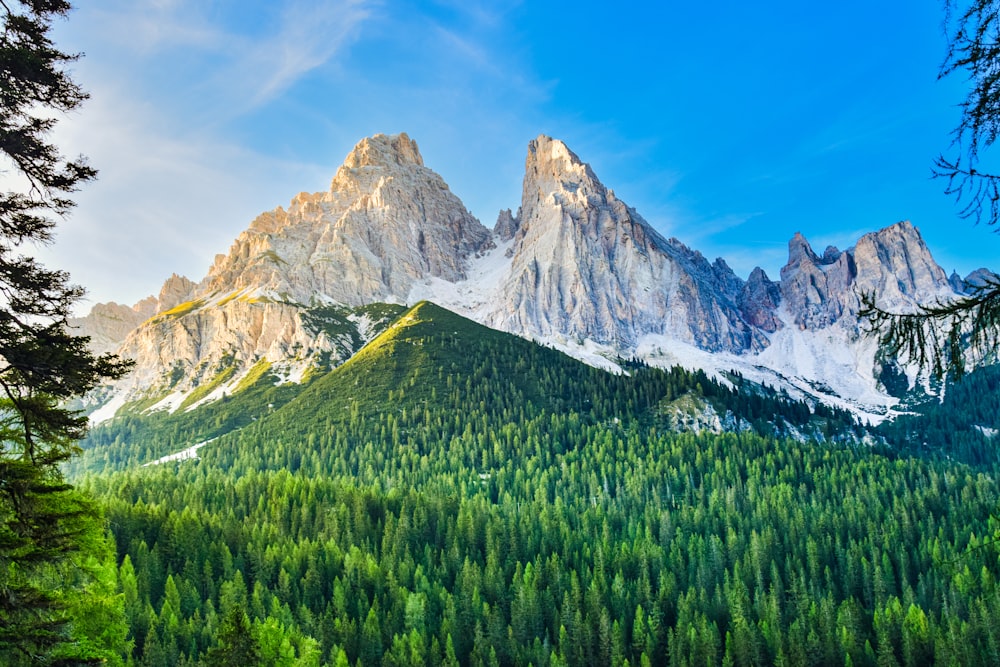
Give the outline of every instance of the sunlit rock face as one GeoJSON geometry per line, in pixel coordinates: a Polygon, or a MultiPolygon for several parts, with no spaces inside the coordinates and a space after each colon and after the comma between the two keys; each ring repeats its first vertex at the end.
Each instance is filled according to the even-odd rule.
{"type": "Polygon", "coordinates": [[[425,166],[417,146],[405,133],[393,136],[379,135],[360,141],[338,170],[327,192],[297,195],[287,210],[281,207],[260,216],[237,239],[227,255],[220,256],[199,288],[204,292],[261,288],[290,301],[307,303],[317,295],[334,302],[351,305],[405,299],[414,280],[432,276],[455,282],[465,277],[468,259],[491,245],[491,233],[473,217],[437,174],[425,166]]]}
{"type": "Polygon", "coordinates": [[[489,325],[528,336],[559,336],[591,340],[629,350],[646,334],[667,335],[708,350],[747,350],[766,342],[741,316],[736,302],[743,284],[722,260],[711,263],[675,239],[665,240],[644,219],[600,182],[594,172],[561,142],[542,135],[529,143],[519,216],[501,215],[497,228],[513,239],[511,266],[484,321],[489,325]]]}

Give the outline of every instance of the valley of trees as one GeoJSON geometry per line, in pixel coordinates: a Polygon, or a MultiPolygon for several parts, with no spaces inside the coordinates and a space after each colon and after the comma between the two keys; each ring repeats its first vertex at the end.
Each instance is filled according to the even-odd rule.
{"type": "MultiPolygon", "coordinates": [[[[735,434],[681,433],[667,427],[664,409],[683,397],[699,397],[752,419],[755,404],[796,424],[817,417],[805,406],[772,396],[727,388],[697,374],[635,367],[631,376],[614,376],[511,337],[485,330],[425,303],[410,326],[391,329],[351,361],[278,406],[266,407],[275,389],[264,379],[256,399],[227,399],[259,418],[201,448],[199,460],[145,467],[126,455],[131,438],[156,443],[156,432],[184,432],[167,418],[131,416],[95,430],[81,461],[121,468],[113,474],[78,473],[85,489],[101,501],[115,540],[131,649],[124,658],[136,665],[235,664],[298,665],[841,665],[1000,664],[1000,571],[989,512],[997,505],[996,467],[861,443],[846,416],[831,412],[821,420],[832,435],[824,440],[781,437],[764,420],[735,434]]],[[[222,401],[202,429],[230,419],[222,401]]],[[[151,445],[146,461],[164,454],[151,445]]]]}
{"type": "MultiPolygon", "coordinates": [[[[678,369],[664,371],[626,362],[627,376],[595,370],[547,349],[478,326],[426,303],[418,306],[341,367],[312,376],[305,386],[275,385],[264,364],[247,390],[187,413],[148,414],[139,403],[77,445],[87,423],[65,403],[127,370],[127,362],[88,353],[85,340],[68,334],[66,318],[83,291],[21,252],[23,244],[50,240],[54,218],[71,210],[70,193],[97,173],[82,160],[64,160],[46,139],[55,121],[35,115],[40,110],[72,112],[86,97],[64,71],[77,57],[58,51],[47,36],[52,21],[70,11],[65,0],[2,2],[0,148],[31,188],[0,195],[0,663],[8,665],[447,666],[680,665],[1000,665],[1000,562],[998,544],[997,369],[980,370],[949,386],[944,403],[919,406],[923,416],[901,419],[873,433],[841,411],[802,404],[734,377],[719,381],[678,369]],[[141,466],[197,442],[207,442],[196,460],[141,466]]],[[[975,11],[996,22],[992,2],[972,3],[975,11]]],[[[316,314],[315,326],[333,326],[333,311],[316,314]]]]}

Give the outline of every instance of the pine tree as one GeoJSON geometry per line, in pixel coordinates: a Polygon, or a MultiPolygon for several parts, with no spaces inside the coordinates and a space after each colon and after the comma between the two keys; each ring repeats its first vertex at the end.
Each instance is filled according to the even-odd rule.
{"type": "Polygon", "coordinates": [[[0,151],[24,182],[24,192],[0,192],[0,663],[13,664],[46,660],[51,663],[76,664],[102,661],[74,639],[72,598],[58,590],[68,581],[65,570],[88,549],[95,549],[103,537],[97,507],[64,482],[59,466],[77,452],[75,442],[85,432],[86,418],[65,407],[64,400],[84,394],[102,380],[120,376],[129,366],[112,356],[95,356],[87,349],[88,339],[72,335],[67,329],[71,308],[84,292],[62,271],[47,269],[23,251],[26,245],[50,242],[55,222],[52,216],[65,216],[74,205],[68,195],[97,174],[83,159],[65,160],[47,139],[57,120],[43,114],[74,111],[87,97],[64,70],[77,57],[59,51],[48,37],[53,19],[67,15],[71,5],[63,0],[0,1],[3,23],[0,35],[0,151]]]}
{"type": "Polygon", "coordinates": [[[217,636],[217,644],[208,651],[205,657],[205,664],[211,667],[252,667],[260,664],[260,646],[247,615],[240,607],[232,606],[226,614],[223,620],[217,636]]]}

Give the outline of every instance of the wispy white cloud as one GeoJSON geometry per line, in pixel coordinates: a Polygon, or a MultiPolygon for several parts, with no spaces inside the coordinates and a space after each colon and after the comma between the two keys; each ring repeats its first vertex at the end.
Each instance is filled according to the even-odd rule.
{"type": "MultiPolygon", "coordinates": [[[[113,0],[108,2],[79,9],[71,16],[71,27],[84,29],[92,35],[99,35],[102,42],[109,46],[130,53],[135,57],[145,58],[162,51],[178,48],[191,48],[201,50],[211,50],[217,48],[226,41],[226,33],[220,26],[212,25],[204,10],[207,4],[188,0],[113,0]]],[[[121,61],[119,65],[129,67],[129,61],[121,61]]]]}
{"type": "Polygon", "coordinates": [[[282,204],[301,189],[323,189],[332,172],[330,165],[314,166],[307,157],[289,160],[247,146],[226,124],[267,104],[288,91],[309,72],[337,60],[378,3],[361,0],[329,2],[303,0],[266,6],[267,22],[256,18],[242,23],[224,12],[239,12],[245,5],[189,0],[112,0],[95,5],[84,5],[58,28],[57,41],[68,49],[84,51],[87,56],[75,66],[76,78],[92,96],[82,111],[59,123],[54,139],[66,154],[85,154],[100,171],[99,178],[76,195],[78,206],[68,220],[59,225],[56,244],[38,252],[50,265],[69,270],[74,281],[86,286],[95,301],[116,300],[131,303],[156,290],[172,271],[200,280],[217,252],[223,252],[256,214],[282,204]]]}
{"type": "Polygon", "coordinates": [[[55,244],[38,252],[47,263],[69,271],[75,282],[85,285],[97,301],[114,300],[130,303],[158,290],[163,280],[173,271],[197,280],[204,276],[216,252],[223,252],[256,214],[284,203],[303,187],[321,188],[328,175],[324,167],[280,160],[213,137],[185,137],[155,131],[164,123],[155,107],[132,99],[111,88],[100,88],[80,116],[60,124],[54,139],[69,154],[84,153],[100,171],[98,180],[84,187],[76,196],[77,206],[69,218],[59,225],[55,244]]]}
{"type": "Polygon", "coordinates": [[[277,26],[262,38],[257,35],[232,39],[231,61],[224,71],[223,81],[228,81],[236,94],[249,101],[251,106],[258,106],[272,100],[295,84],[302,76],[326,63],[359,36],[361,26],[371,17],[373,8],[379,3],[362,0],[344,0],[340,2],[294,2],[283,5],[277,26]]]}
{"type": "Polygon", "coordinates": [[[173,87],[176,104],[196,102],[203,113],[238,115],[270,102],[296,84],[303,76],[335,59],[356,37],[381,0],[297,0],[260,7],[238,3],[207,3],[200,0],[120,0],[78,11],[73,16],[75,31],[69,38],[98,59],[104,77],[131,80],[132,84],[152,96],[159,92],[169,101],[168,91],[155,88],[163,80],[173,87]],[[241,22],[236,15],[245,10],[255,16],[255,20],[241,22]]]}

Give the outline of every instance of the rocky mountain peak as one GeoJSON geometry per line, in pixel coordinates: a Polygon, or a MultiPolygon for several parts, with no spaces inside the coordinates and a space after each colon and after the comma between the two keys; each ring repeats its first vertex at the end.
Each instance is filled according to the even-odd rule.
{"type": "Polygon", "coordinates": [[[810,244],[801,232],[795,232],[788,244],[788,250],[789,258],[787,263],[787,267],[798,266],[804,261],[815,263],[820,262],[819,258],[812,249],[810,244]]]}
{"type": "Polygon", "coordinates": [[[784,301],[799,327],[805,329],[823,328],[839,320],[845,313],[856,314],[859,306],[859,293],[877,293],[881,306],[895,309],[911,307],[915,302],[954,292],[944,271],[935,263],[917,229],[907,220],[861,237],[855,246],[843,251],[829,245],[821,258],[815,254],[804,237],[797,232],[789,243],[789,260],[781,272],[781,292],[784,301]]]}
{"type": "MultiPolygon", "coordinates": [[[[425,166],[416,144],[406,134],[373,136],[358,143],[339,167],[328,191],[295,195],[287,205],[259,215],[235,240],[226,255],[219,255],[199,285],[176,274],[167,280],[157,300],[157,315],[136,326],[120,347],[123,354],[136,360],[136,370],[118,385],[124,393],[139,393],[152,387],[181,393],[210,380],[222,369],[236,377],[262,359],[278,364],[304,364],[311,355],[329,355],[347,343],[313,331],[305,310],[311,306],[333,304],[351,308],[373,303],[405,302],[415,282],[434,279],[455,282],[464,279],[471,259],[491,245],[492,234],[472,216],[439,175],[425,166]]],[[[117,336],[106,316],[100,326],[117,336]]]]}
{"type": "Polygon", "coordinates": [[[170,309],[190,299],[196,287],[195,283],[187,278],[174,273],[166,280],[161,288],[157,301],[157,312],[162,312],[170,309]]]}
{"type": "MultiPolygon", "coordinates": [[[[1000,281],[1000,277],[994,272],[986,268],[978,268],[969,273],[964,279],[959,279],[961,289],[956,288],[956,292],[963,293],[968,293],[971,288],[979,287],[1000,281]]],[[[953,273],[953,277],[949,277],[949,282],[954,285],[954,280],[958,275],[953,273]]]]}
{"type": "Polygon", "coordinates": [[[831,264],[835,262],[841,255],[841,251],[837,248],[835,246],[829,245],[824,251],[822,258],[822,262],[825,264],[831,264]]]}
{"type": "Polygon", "coordinates": [[[627,354],[637,349],[644,336],[666,336],[711,350],[748,350],[763,342],[741,318],[735,302],[743,285],[723,260],[711,265],[702,255],[675,241],[667,241],[598,179],[593,170],[562,142],[542,134],[528,144],[521,204],[517,218],[501,213],[497,233],[509,233],[517,222],[509,270],[484,320],[497,328],[550,339],[584,339],[615,346],[627,354]]]}
{"type": "Polygon", "coordinates": [[[405,133],[393,135],[378,134],[361,140],[346,158],[344,162],[344,167],[350,169],[356,169],[364,167],[382,167],[394,165],[410,165],[425,166],[416,142],[405,133]]]}
{"type": "Polygon", "coordinates": [[[523,184],[521,221],[530,219],[535,208],[543,205],[550,199],[560,206],[578,211],[587,206],[589,200],[594,197],[607,201],[616,201],[613,194],[603,186],[588,164],[584,162],[561,141],[544,135],[529,142],[523,184]]]}
{"type": "Polygon", "coordinates": [[[935,261],[917,229],[908,221],[902,221],[880,230],[865,235],[860,238],[853,250],[854,261],[857,266],[857,289],[863,292],[877,294],[881,303],[886,306],[907,307],[919,301],[952,292],[946,273],[935,261]]]}
{"type": "Polygon", "coordinates": [[[260,215],[236,241],[227,256],[216,262],[202,287],[207,291],[249,290],[282,295],[282,299],[308,303],[316,299],[354,306],[377,301],[404,301],[414,281],[432,276],[455,281],[464,278],[467,258],[490,245],[490,233],[468,211],[439,175],[425,166],[415,142],[404,133],[396,135],[377,135],[361,140],[347,156],[332,181],[329,192],[298,194],[288,205],[260,215]]]}

